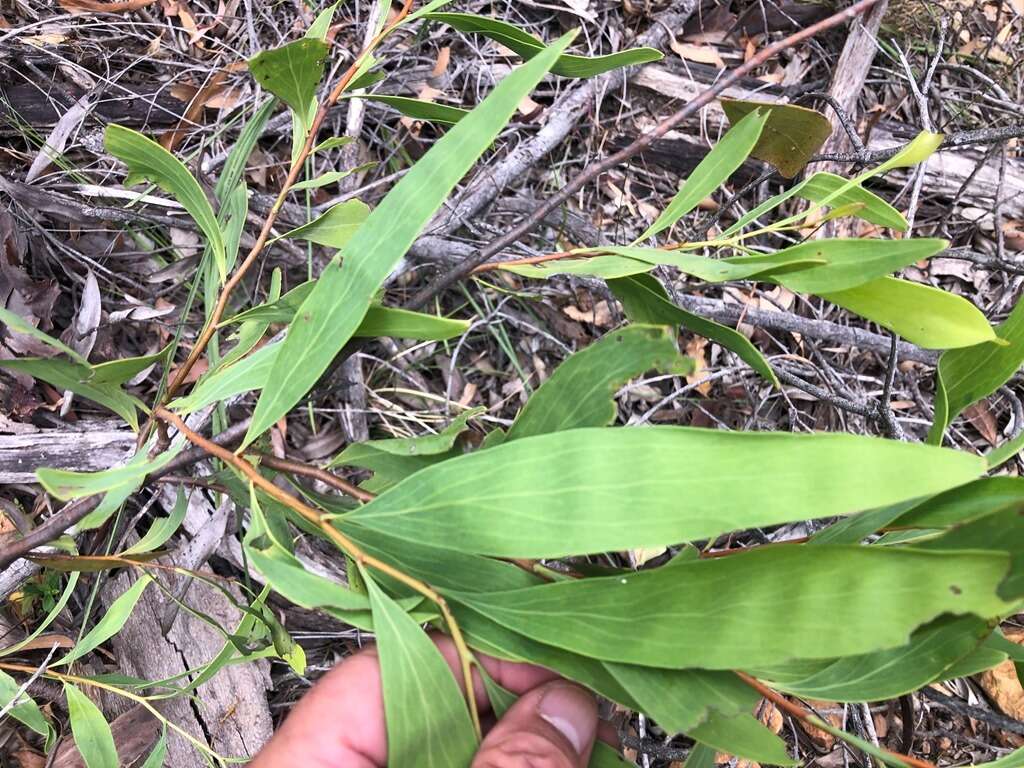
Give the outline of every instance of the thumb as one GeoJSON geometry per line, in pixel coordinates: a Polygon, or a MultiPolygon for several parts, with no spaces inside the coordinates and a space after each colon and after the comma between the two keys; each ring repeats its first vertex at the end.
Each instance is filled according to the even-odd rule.
{"type": "Polygon", "coordinates": [[[563,680],[556,680],[538,687],[521,696],[485,738],[472,764],[472,768],[519,768],[536,765],[554,768],[585,768],[588,764],[597,731],[598,717],[596,699],[586,689],[563,680]]]}

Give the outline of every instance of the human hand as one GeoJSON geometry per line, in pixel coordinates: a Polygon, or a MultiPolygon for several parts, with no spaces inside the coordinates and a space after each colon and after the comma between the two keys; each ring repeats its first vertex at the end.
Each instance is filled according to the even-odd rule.
{"type": "MultiPolygon", "coordinates": [[[[387,742],[379,663],[375,648],[368,648],[350,657],[326,674],[298,703],[271,740],[250,764],[250,768],[382,768],[387,765],[387,742]]],[[[498,684],[521,697],[487,733],[470,768],[526,768],[533,765],[548,768],[586,768],[598,729],[597,705],[591,693],[543,668],[479,656],[480,662],[498,684]]],[[[448,637],[434,635],[434,640],[459,682],[457,653],[448,637]]],[[[474,674],[474,690],[483,722],[493,722],[483,681],[474,674]]]]}

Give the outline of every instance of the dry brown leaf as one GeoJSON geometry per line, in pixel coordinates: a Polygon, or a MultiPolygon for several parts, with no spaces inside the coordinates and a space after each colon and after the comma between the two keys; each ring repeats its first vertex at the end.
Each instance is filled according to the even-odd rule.
{"type": "MultiPolygon", "coordinates": [[[[815,727],[801,720],[796,720],[799,726],[821,749],[830,750],[835,743],[835,737],[826,731],[815,727]]],[[[840,714],[833,711],[825,712],[825,710],[833,710],[841,705],[834,702],[812,700],[808,700],[814,710],[821,714],[822,718],[838,729],[842,726],[842,718],[840,714]]]]}
{"type": "MultiPolygon", "coordinates": [[[[56,645],[58,648],[71,648],[75,645],[75,641],[71,638],[65,635],[57,633],[49,633],[38,636],[20,646],[20,649],[25,651],[36,650],[44,650],[48,651],[56,645]]],[[[0,649],[0,654],[8,649],[0,649]]]]}
{"type": "Polygon", "coordinates": [[[96,13],[126,13],[133,12],[152,4],[157,0],[113,0],[109,2],[102,0],[59,0],[60,6],[71,14],[96,13]]]}
{"type": "Polygon", "coordinates": [[[430,77],[435,78],[440,77],[447,70],[450,59],[450,46],[442,46],[438,52],[437,58],[431,73],[430,77]]]}
{"type": "Polygon", "coordinates": [[[700,63],[712,65],[723,70],[727,66],[716,49],[710,45],[702,45],[691,43],[682,43],[674,41],[671,44],[672,50],[683,59],[700,63]]]}
{"type": "MultiPolygon", "coordinates": [[[[197,123],[204,107],[224,90],[225,72],[221,70],[214,74],[206,84],[193,95],[184,116],[175,128],[162,134],[160,138],[160,144],[169,151],[173,151],[188,133],[188,126],[197,123]]],[[[179,8],[178,17],[183,20],[188,14],[183,8],[179,8]]],[[[180,94],[184,93],[186,86],[181,87],[175,97],[181,98],[180,94]]]]}
{"type": "Polygon", "coordinates": [[[562,309],[563,313],[571,319],[581,322],[589,323],[599,327],[609,327],[612,321],[611,313],[607,301],[600,301],[594,305],[592,309],[588,311],[583,310],[576,306],[572,305],[568,305],[562,309]]]}
{"type": "Polygon", "coordinates": [[[990,445],[995,446],[999,441],[999,435],[996,421],[988,405],[984,400],[973,404],[964,410],[964,415],[990,445]]]}
{"type": "MultiPolygon", "coordinates": [[[[687,384],[694,385],[707,377],[707,361],[705,355],[705,351],[708,342],[706,338],[695,336],[688,341],[685,348],[685,354],[694,360],[695,364],[694,371],[686,376],[687,384]]],[[[701,395],[707,396],[710,391],[712,382],[704,381],[695,388],[701,395]]]]}
{"type": "Polygon", "coordinates": [[[1014,664],[1010,659],[995,667],[982,673],[978,677],[978,682],[998,709],[1007,715],[1016,719],[1024,719],[1024,692],[1017,677],[1014,664]]]}
{"type": "Polygon", "coordinates": [[[779,734],[782,730],[784,726],[784,719],[782,714],[776,706],[772,703],[765,701],[764,700],[759,717],[760,721],[770,730],[775,734],[779,734]]]}

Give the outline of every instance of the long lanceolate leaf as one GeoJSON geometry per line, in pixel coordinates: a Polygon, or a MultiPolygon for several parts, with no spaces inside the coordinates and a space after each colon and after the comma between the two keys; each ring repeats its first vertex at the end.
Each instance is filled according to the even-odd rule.
{"type": "MultiPolygon", "coordinates": [[[[462,32],[476,32],[494,40],[526,59],[531,59],[545,49],[541,40],[511,24],[493,18],[472,14],[443,12],[420,14],[427,18],[445,23],[462,32]]],[[[618,68],[660,60],[664,56],[654,48],[641,47],[610,54],[590,57],[569,54],[561,55],[550,68],[552,73],[566,77],[583,78],[590,77],[618,68]]]]}
{"type": "Polygon", "coordinates": [[[661,545],[714,537],[732,530],[853,512],[943,490],[976,478],[986,470],[983,459],[948,450],[847,435],[805,435],[728,432],[670,427],[643,429],[578,429],[518,440],[488,450],[461,456],[422,470],[346,517],[349,521],[402,538],[474,553],[512,557],[555,557],[661,545]]]}
{"type": "Polygon", "coordinates": [[[521,99],[538,83],[573,37],[567,35],[505,78],[473,112],[451,129],[403,178],[372,213],[337,258],[330,264],[305,302],[301,305],[270,376],[275,386],[262,392],[244,441],[246,445],[289,411],[307,392],[354,333],[370,305],[376,291],[459,180],[487,148],[515,110],[521,99]]]}
{"type": "Polygon", "coordinates": [[[470,716],[452,672],[437,648],[424,632],[376,583],[368,579],[367,584],[372,610],[380,663],[388,741],[388,766],[422,766],[426,768],[445,768],[468,765],[477,746],[470,716]]]}
{"type": "Polygon", "coordinates": [[[704,199],[724,183],[747,158],[757,142],[769,116],[769,112],[755,110],[742,119],[733,127],[726,134],[704,158],[694,170],[669,204],[656,220],[636,241],[642,241],[674,225],[680,218],[694,209],[704,199]]]}
{"type": "Polygon", "coordinates": [[[129,173],[125,183],[132,184],[142,180],[151,181],[172,195],[187,210],[205,236],[223,280],[226,272],[225,251],[220,228],[213,210],[202,189],[186,167],[162,146],[135,131],[112,123],[105,131],[105,146],[108,151],[127,165],[129,173]]]}
{"type": "Polygon", "coordinates": [[[971,551],[934,553],[889,547],[797,546],[769,548],[623,576],[561,582],[503,593],[458,593],[450,596],[515,631],[573,652],[607,660],[655,666],[730,669],[774,663],[794,657],[813,659],[867,653],[906,644],[913,629],[945,613],[973,613],[990,619],[1011,608],[996,593],[1008,565],[1004,553],[971,551]],[[834,632],[823,631],[823,607],[827,606],[827,626],[841,628],[834,632]]]}
{"type": "Polygon", "coordinates": [[[72,684],[64,683],[64,690],[68,708],[71,728],[75,743],[87,768],[110,768],[120,763],[110,727],[97,706],[82,692],[72,684]]]}
{"type": "Polygon", "coordinates": [[[966,407],[992,394],[1016,372],[1024,361],[1024,301],[1018,301],[1008,318],[996,328],[996,333],[1004,343],[988,342],[964,348],[947,351],[941,357],[938,364],[934,422],[928,435],[928,443],[939,444],[946,428],[966,407]]]}
{"type": "Polygon", "coordinates": [[[952,349],[971,346],[996,340],[996,335],[983,314],[970,302],[959,296],[929,286],[889,277],[881,277],[855,287],[835,292],[821,292],[821,296],[827,300],[888,328],[907,340],[927,349],[952,349]]]}

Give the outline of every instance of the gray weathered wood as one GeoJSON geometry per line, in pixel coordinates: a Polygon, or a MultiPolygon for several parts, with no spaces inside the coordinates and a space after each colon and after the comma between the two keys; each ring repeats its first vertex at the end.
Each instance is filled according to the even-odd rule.
{"type": "Polygon", "coordinates": [[[0,433],[0,483],[36,483],[35,469],[45,467],[82,471],[99,471],[121,463],[133,455],[136,436],[131,430],[115,428],[119,421],[84,421],[59,429],[44,429],[33,433],[10,435],[0,433]]]}

